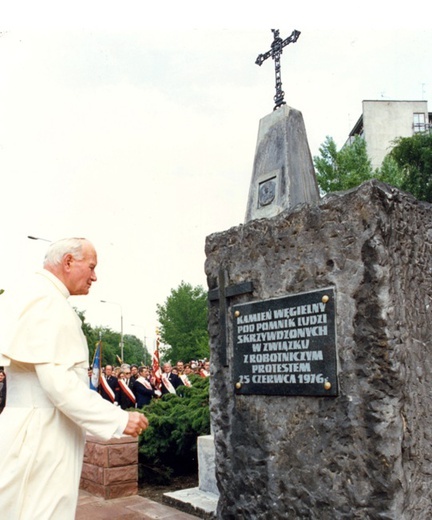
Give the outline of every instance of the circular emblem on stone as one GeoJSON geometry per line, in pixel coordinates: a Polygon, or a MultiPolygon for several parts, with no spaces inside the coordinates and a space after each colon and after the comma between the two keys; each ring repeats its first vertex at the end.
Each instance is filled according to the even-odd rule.
{"type": "Polygon", "coordinates": [[[261,183],[259,187],[258,200],[260,206],[264,206],[268,205],[273,202],[275,198],[276,190],[276,183],[274,179],[271,179],[262,183],[261,183]]]}

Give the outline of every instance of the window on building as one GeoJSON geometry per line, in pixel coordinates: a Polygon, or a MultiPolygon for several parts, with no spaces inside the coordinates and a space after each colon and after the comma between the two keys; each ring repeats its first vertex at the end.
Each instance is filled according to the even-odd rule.
{"type": "Polygon", "coordinates": [[[426,128],[425,119],[425,114],[423,113],[414,113],[414,121],[413,125],[414,133],[425,132],[426,128]]]}

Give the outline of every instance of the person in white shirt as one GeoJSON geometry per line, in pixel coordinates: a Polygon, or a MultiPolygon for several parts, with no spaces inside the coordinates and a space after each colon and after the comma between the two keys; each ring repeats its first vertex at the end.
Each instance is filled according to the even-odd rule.
{"type": "Polygon", "coordinates": [[[147,418],[140,412],[127,412],[105,400],[88,386],[88,346],[81,327],[81,321],[68,301],[69,295],[86,295],[96,280],[97,254],[92,244],[84,238],[62,239],[50,245],[44,260],[44,269],[36,273],[34,283],[8,343],[0,347],[0,364],[6,367],[8,386],[6,408],[0,416],[0,436],[2,444],[2,455],[0,459],[0,509],[2,517],[11,520],[74,520],[79,488],[86,431],[105,440],[125,434],[137,436],[148,426],[147,418]]]}

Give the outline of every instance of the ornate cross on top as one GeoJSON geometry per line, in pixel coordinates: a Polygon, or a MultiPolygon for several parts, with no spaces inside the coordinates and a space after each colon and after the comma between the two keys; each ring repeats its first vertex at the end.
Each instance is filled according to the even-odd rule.
{"type": "Polygon", "coordinates": [[[279,36],[279,30],[275,29],[271,29],[274,35],[274,40],[271,45],[271,49],[264,54],[259,54],[255,63],[260,66],[270,55],[275,62],[276,94],[274,97],[275,105],[274,110],[275,110],[285,103],[284,98],[284,93],[282,89],[281,73],[280,56],[283,52],[283,48],[290,43],[295,43],[301,34],[300,31],[294,30],[290,36],[284,40],[279,36]]]}

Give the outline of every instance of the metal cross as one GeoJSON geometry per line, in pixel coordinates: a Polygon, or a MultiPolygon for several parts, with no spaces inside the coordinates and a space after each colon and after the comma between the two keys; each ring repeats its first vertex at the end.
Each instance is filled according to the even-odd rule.
{"type": "Polygon", "coordinates": [[[290,43],[295,43],[301,34],[300,31],[294,30],[290,36],[284,40],[280,38],[278,29],[271,29],[274,35],[274,40],[271,45],[271,49],[264,54],[259,54],[255,63],[260,66],[270,55],[275,62],[276,94],[274,97],[275,105],[274,110],[275,110],[285,103],[284,98],[284,93],[282,89],[281,73],[280,56],[283,52],[283,48],[290,43]]]}
{"type": "Polygon", "coordinates": [[[219,300],[219,313],[220,335],[220,358],[223,366],[227,366],[227,310],[229,302],[229,298],[239,295],[249,293],[253,291],[253,282],[245,282],[229,286],[225,286],[226,279],[226,275],[223,269],[219,270],[218,282],[219,286],[216,288],[209,291],[208,296],[210,302],[219,300]]]}

